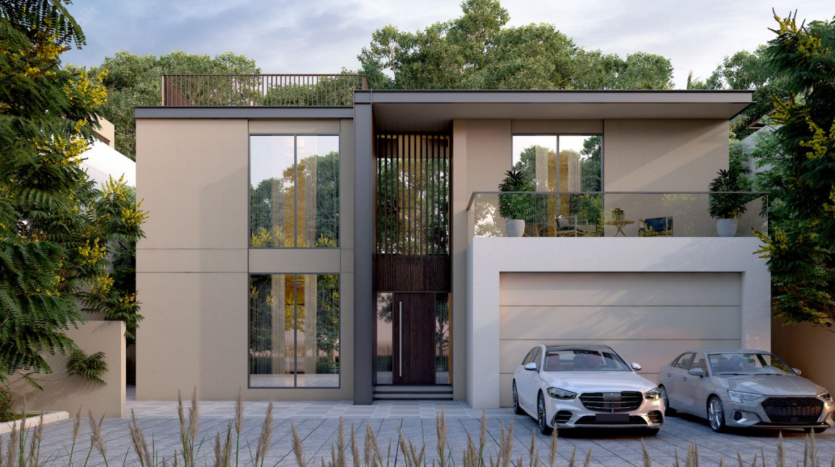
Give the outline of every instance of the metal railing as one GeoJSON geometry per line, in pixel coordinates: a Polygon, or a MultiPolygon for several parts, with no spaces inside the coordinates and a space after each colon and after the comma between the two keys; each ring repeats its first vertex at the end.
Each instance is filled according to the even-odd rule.
{"type": "Polygon", "coordinates": [[[304,107],[311,106],[329,107],[353,105],[353,92],[357,89],[368,89],[365,75],[357,74],[181,74],[179,75],[162,75],[162,106],[237,107],[268,106],[304,107]]]}
{"type": "Polygon", "coordinates": [[[472,193],[467,209],[475,237],[495,237],[520,236],[511,232],[522,230],[525,237],[702,237],[725,236],[749,237],[768,231],[768,193],[761,192],[515,192],[480,191],[472,193]],[[726,208],[731,205],[736,214],[731,222],[721,221],[710,216],[711,205],[726,208]],[[510,225],[509,220],[524,220],[524,227],[510,225]],[[503,213],[514,218],[502,217],[503,213]]]}

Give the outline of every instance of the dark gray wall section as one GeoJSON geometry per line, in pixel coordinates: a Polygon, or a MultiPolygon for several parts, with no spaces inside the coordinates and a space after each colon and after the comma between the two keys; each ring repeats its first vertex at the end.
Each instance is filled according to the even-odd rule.
{"type": "Polygon", "coordinates": [[[373,153],[372,108],[367,103],[354,106],[355,156],[355,204],[354,297],[354,404],[371,404],[373,400],[372,371],[372,321],[374,313],[374,301],[372,277],[372,263],[374,243],[373,224],[374,191],[373,176],[373,153]]]}
{"type": "Polygon", "coordinates": [[[167,118],[178,119],[312,119],[352,119],[354,113],[352,107],[239,107],[135,107],[135,118],[139,119],[144,118],[163,119],[167,118]]]}

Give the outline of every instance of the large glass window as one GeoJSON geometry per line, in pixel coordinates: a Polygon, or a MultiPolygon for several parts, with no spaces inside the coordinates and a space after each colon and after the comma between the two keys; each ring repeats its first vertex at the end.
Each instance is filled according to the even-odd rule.
{"type": "Polygon", "coordinates": [[[249,387],[256,388],[309,387],[339,387],[340,339],[339,276],[331,274],[276,274],[250,276],[249,345],[249,387]]]}
{"type": "Polygon", "coordinates": [[[330,248],[339,246],[339,136],[274,136],[250,136],[250,248],[330,248]]]}
{"type": "Polygon", "coordinates": [[[512,141],[512,168],[526,173],[533,182],[537,191],[564,192],[594,192],[601,191],[602,157],[602,135],[514,135],[512,141]]]}

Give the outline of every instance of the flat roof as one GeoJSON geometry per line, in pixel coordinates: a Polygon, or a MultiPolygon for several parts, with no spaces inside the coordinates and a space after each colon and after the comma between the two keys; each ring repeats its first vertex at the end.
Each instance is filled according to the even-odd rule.
{"type": "Polygon", "coordinates": [[[518,90],[356,90],[354,96],[355,105],[372,104],[377,129],[383,131],[448,131],[454,119],[720,119],[729,120],[753,103],[753,91],[741,90],[699,91],[693,90],[518,90]]]}

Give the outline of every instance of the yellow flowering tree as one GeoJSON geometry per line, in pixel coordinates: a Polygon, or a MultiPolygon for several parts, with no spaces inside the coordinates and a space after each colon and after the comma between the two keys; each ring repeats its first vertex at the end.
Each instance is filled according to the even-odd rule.
{"type": "Polygon", "coordinates": [[[760,176],[764,187],[770,191],[770,236],[762,238],[765,244],[760,253],[767,258],[772,276],[772,292],[775,315],[786,319],[786,323],[809,322],[830,328],[835,318],[835,21],[813,22],[808,25],[798,24],[795,14],[782,18],[774,14],[779,27],[773,30],[777,35],[766,47],[764,54],[781,83],[791,95],[788,99],[775,96],[772,120],[780,127],[775,131],[776,149],[760,161],[772,168],[760,176]]]}
{"type": "MultiPolygon", "coordinates": [[[[123,183],[113,181],[98,191],[79,165],[82,155],[92,140],[97,111],[107,101],[106,91],[83,72],[75,73],[61,68],[60,55],[73,45],[80,46],[85,42],[81,31],[63,5],[67,0],[20,0],[0,3],[0,170],[0,382],[19,371],[36,386],[31,374],[52,372],[43,355],[56,353],[78,355],[78,349],[63,331],[84,321],[84,308],[103,313],[110,319],[126,319],[132,332],[139,317],[135,294],[123,294],[114,288],[109,266],[113,245],[133,243],[142,236],[141,224],[146,216],[123,183]]],[[[74,373],[96,376],[96,372],[75,368],[74,373]]],[[[90,363],[89,367],[102,367],[87,359],[74,359],[90,363]]]]}

